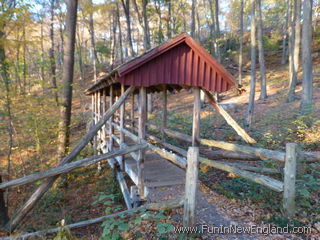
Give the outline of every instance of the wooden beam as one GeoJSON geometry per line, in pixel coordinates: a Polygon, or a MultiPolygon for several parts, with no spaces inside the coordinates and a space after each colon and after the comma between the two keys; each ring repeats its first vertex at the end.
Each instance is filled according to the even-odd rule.
{"type": "MultiPolygon", "coordinates": [[[[121,105],[120,110],[120,118],[119,120],[120,128],[123,128],[125,123],[125,102],[121,105]]],[[[125,143],[125,138],[123,132],[120,131],[120,148],[122,148],[124,143],[125,143]]],[[[124,170],[124,156],[120,156],[120,166],[121,170],[124,170]]],[[[121,84],[121,95],[124,94],[125,90],[125,88],[124,84],[121,84]]]]}
{"type": "Polygon", "coordinates": [[[184,211],[183,220],[183,226],[186,227],[193,227],[195,223],[195,218],[196,198],[197,194],[196,193],[198,178],[198,174],[199,152],[199,148],[197,147],[189,147],[188,151],[187,162],[188,160],[186,176],[185,193],[184,211]]]}
{"type": "MultiPolygon", "coordinates": [[[[145,87],[140,87],[139,102],[139,117],[138,130],[139,142],[141,142],[145,140],[146,136],[146,130],[147,110],[147,92],[145,87]]],[[[138,172],[138,188],[140,197],[143,198],[145,197],[144,188],[144,170],[145,152],[146,151],[142,150],[140,151],[139,152],[139,160],[137,164],[138,172]]]]}
{"type": "Polygon", "coordinates": [[[232,173],[236,175],[250,180],[257,183],[265,186],[277,192],[282,192],[283,190],[283,182],[277,180],[273,178],[255,173],[239,169],[239,167],[237,166],[233,166],[218,162],[207,159],[208,158],[199,157],[199,159],[200,163],[219,169],[228,172],[232,173]]]}
{"type": "MultiPolygon", "coordinates": [[[[157,203],[151,203],[144,205],[140,207],[130,209],[116,213],[95,218],[64,226],[69,229],[75,229],[80,228],[99,223],[111,218],[116,218],[122,216],[124,216],[128,214],[137,212],[144,209],[155,211],[171,209],[178,208],[182,206],[183,204],[183,200],[181,199],[171,199],[173,200],[168,200],[157,203]]],[[[62,227],[58,227],[52,229],[40,231],[18,235],[1,238],[3,240],[11,240],[26,239],[32,237],[36,237],[40,238],[44,236],[53,234],[62,230],[64,228],[62,227]]]]}
{"type": "MultiPolygon", "coordinates": [[[[282,182],[270,177],[258,174],[243,170],[239,169],[239,166],[232,166],[232,164],[228,164],[224,162],[220,162],[211,160],[200,156],[199,159],[200,163],[225,171],[250,180],[265,186],[275,191],[279,192],[283,192],[283,182],[282,182]]],[[[186,168],[187,164],[186,158],[178,156],[178,155],[167,151],[151,144],[146,141],[141,142],[143,143],[147,143],[150,150],[155,152],[159,154],[163,157],[169,160],[184,169],[186,168]]],[[[137,136],[126,129],[121,130],[134,141],[138,141],[139,138],[137,136]]],[[[120,131],[118,124],[113,123],[116,128],[120,131]]]]}
{"type": "Polygon", "coordinates": [[[134,127],[134,118],[135,118],[134,114],[135,110],[135,100],[134,102],[135,97],[134,92],[131,97],[131,107],[130,112],[131,122],[131,126],[134,127]]]}
{"type": "MultiPolygon", "coordinates": [[[[114,130],[112,124],[111,124],[114,120],[114,115],[112,115],[109,120],[109,149],[110,147],[109,151],[112,151],[113,149],[114,142],[113,141],[112,135],[114,134],[114,130]]],[[[113,105],[114,97],[113,85],[112,84],[109,88],[109,106],[111,107],[113,105]]]]}
{"type": "Polygon", "coordinates": [[[284,176],[284,185],[283,200],[284,216],[290,219],[294,217],[295,213],[295,197],[296,185],[295,187],[296,181],[296,177],[297,155],[297,145],[294,143],[287,143],[286,146],[286,155],[285,159],[284,176]]]}
{"type": "Polygon", "coordinates": [[[52,168],[48,170],[36,173],[20,178],[16,179],[6,182],[0,184],[0,189],[2,189],[20,186],[26,184],[40,180],[50,177],[59,175],[67,173],[75,169],[92,165],[101,161],[119,156],[123,154],[126,154],[147,148],[147,144],[140,144],[113,151],[108,153],[90,157],[79,160],[52,168]]]}
{"type": "Polygon", "coordinates": [[[222,107],[217,103],[212,95],[208,91],[204,90],[207,97],[209,101],[214,108],[218,113],[220,113],[230,126],[234,128],[234,129],[238,134],[238,135],[242,137],[246,142],[251,144],[256,143],[256,141],[248,135],[246,131],[238,125],[238,124],[222,107]]]}
{"type": "MultiPolygon", "coordinates": [[[[167,85],[164,85],[163,88],[163,101],[162,118],[162,129],[168,128],[167,127],[167,85]]],[[[165,142],[165,135],[164,131],[161,131],[162,137],[162,141],[165,142]]]]}
{"type": "Polygon", "coordinates": [[[200,93],[200,89],[199,87],[195,87],[194,89],[193,87],[194,99],[193,116],[192,135],[192,146],[199,146],[200,132],[200,114],[201,108],[200,93]]]}
{"type": "MultiPolygon", "coordinates": [[[[80,152],[93,138],[105,123],[114,113],[121,105],[124,101],[135,89],[135,87],[129,87],[126,91],[116,103],[112,105],[105,114],[100,121],[96,123],[90,131],[80,140],[76,146],[71,152],[71,153],[62,159],[59,165],[62,165],[67,163],[74,159],[80,152]]],[[[37,189],[31,196],[20,208],[6,225],[5,228],[9,231],[14,231],[25,217],[33,208],[35,205],[50,188],[57,178],[57,175],[49,178],[43,183],[37,189]]]]}
{"type": "MultiPolygon", "coordinates": [[[[223,149],[228,151],[245,153],[258,158],[262,160],[274,160],[284,162],[285,154],[285,153],[280,151],[270,150],[262,148],[258,148],[247,146],[240,145],[226,142],[204,139],[200,139],[200,144],[204,145],[218,148],[223,149]]],[[[164,129],[165,133],[170,136],[179,139],[183,141],[192,142],[192,137],[189,135],[185,134],[169,129],[164,129]]],[[[149,123],[149,127],[154,128],[157,126],[150,124],[149,123]]]]}
{"type": "MultiPolygon", "coordinates": [[[[247,164],[235,162],[219,162],[227,165],[239,167],[240,169],[245,170],[261,173],[265,173],[276,174],[281,173],[281,171],[277,169],[273,169],[269,168],[252,166],[247,164]]],[[[168,143],[165,143],[153,135],[147,134],[147,137],[153,141],[155,141],[162,145],[166,148],[168,149],[176,152],[182,156],[187,157],[187,151],[179,147],[172,145],[168,143]]],[[[206,156],[207,156],[207,153],[202,154],[206,156]]],[[[260,159],[254,158],[255,160],[259,160],[260,159]]],[[[181,164],[180,167],[184,168],[181,164]]],[[[248,156],[250,155],[245,155],[244,153],[244,156],[248,156]]],[[[219,159],[223,158],[225,157],[221,157],[219,159]]],[[[228,153],[230,152],[225,152],[228,153]]]]}
{"type": "Polygon", "coordinates": [[[120,186],[121,191],[124,198],[127,209],[132,209],[132,203],[130,198],[130,194],[126,183],[123,175],[122,172],[117,169],[117,174],[116,172],[118,182],[120,186]]]}

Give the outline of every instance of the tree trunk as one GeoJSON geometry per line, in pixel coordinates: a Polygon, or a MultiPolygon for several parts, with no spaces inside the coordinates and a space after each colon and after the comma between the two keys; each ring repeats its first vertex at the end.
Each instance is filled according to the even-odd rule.
{"type": "Polygon", "coordinates": [[[302,79],[303,87],[301,105],[301,109],[303,112],[307,112],[311,110],[312,104],[312,100],[313,92],[312,94],[313,79],[313,75],[312,70],[313,72],[312,61],[312,10],[313,0],[304,0],[303,7],[303,15],[302,38],[302,57],[303,73],[303,77],[302,79]]]}
{"type": "Polygon", "coordinates": [[[263,36],[263,28],[262,17],[261,4],[261,0],[257,0],[258,22],[258,40],[259,56],[260,76],[260,87],[261,91],[260,98],[261,100],[265,100],[267,97],[266,75],[265,61],[264,56],[263,36]]]}
{"type": "Polygon", "coordinates": [[[295,100],[295,91],[297,83],[297,77],[299,65],[299,55],[301,39],[301,22],[300,24],[301,18],[301,0],[294,0],[294,13],[292,25],[292,30],[293,34],[292,41],[291,49],[292,47],[291,54],[291,58],[292,58],[289,85],[289,89],[287,102],[291,102],[295,100]]]}
{"type": "Polygon", "coordinates": [[[243,55],[243,23],[244,5],[244,0],[241,0],[240,11],[240,30],[240,36],[239,43],[240,41],[239,56],[239,73],[238,84],[240,88],[242,85],[242,73],[243,55]]]}
{"type": "MultiPolygon", "coordinates": [[[[142,12],[144,24],[144,44],[145,50],[147,50],[151,48],[150,37],[149,26],[147,12],[147,6],[148,2],[147,0],[143,0],[143,8],[142,12]]],[[[161,15],[160,16],[161,18],[161,15]]]]}
{"type": "Polygon", "coordinates": [[[120,56],[120,58],[122,64],[124,60],[123,59],[123,48],[122,37],[122,33],[120,19],[120,12],[118,2],[116,4],[116,11],[117,23],[119,31],[118,35],[119,39],[120,56]]]}
{"type": "Polygon", "coordinates": [[[135,56],[135,53],[133,48],[132,37],[131,31],[130,14],[130,1],[128,0],[121,0],[123,8],[125,13],[127,28],[127,40],[131,56],[135,56]]]}
{"type": "MultiPolygon", "coordinates": [[[[9,86],[10,82],[8,74],[8,65],[5,53],[4,45],[5,37],[5,33],[0,30],[0,72],[5,88],[5,108],[8,115],[8,127],[9,139],[8,160],[8,169],[10,172],[10,165],[11,159],[10,161],[11,156],[13,141],[13,133],[12,122],[11,105],[10,92],[10,88],[9,86]]],[[[2,189],[0,192],[0,226],[4,226],[5,223],[9,220],[8,215],[8,211],[4,198],[4,192],[2,189]]],[[[2,176],[0,176],[0,180],[2,183],[2,176]]]]}
{"type": "Polygon", "coordinates": [[[192,7],[191,11],[192,9],[191,16],[191,37],[195,38],[196,37],[195,28],[195,20],[196,22],[195,18],[196,4],[196,0],[192,0],[192,7]]]}
{"type": "Polygon", "coordinates": [[[96,66],[98,62],[97,54],[95,46],[95,33],[94,29],[93,12],[93,5],[92,0],[89,0],[90,6],[89,23],[89,31],[90,35],[91,49],[92,60],[93,66],[94,82],[96,82],[97,72],[97,66],[96,66]]]}
{"type": "Polygon", "coordinates": [[[70,126],[71,118],[72,94],[72,89],[74,69],[74,60],[75,38],[76,26],[77,12],[77,8],[78,0],[67,0],[66,30],[67,36],[65,43],[65,52],[63,69],[62,84],[63,82],[62,91],[62,98],[60,112],[59,134],[58,139],[59,144],[58,147],[58,158],[60,159],[65,156],[68,151],[69,145],[70,126]]]}
{"type": "MultiPolygon", "coordinates": [[[[164,39],[164,35],[162,29],[162,18],[161,5],[161,1],[159,0],[155,0],[154,3],[156,12],[158,15],[159,20],[158,25],[158,44],[161,44],[162,43],[164,39]]],[[[146,2],[148,1],[144,0],[144,2],[146,2]]]]}
{"type": "Polygon", "coordinates": [[[56,77],[56,70],[55,57],[54,50],[55,46],[54,39],[54,14],[55,0],[51,0],[51,9],[50,7],[51,14],[50,33],[51,48],[49,50],[50,66],[52,87],[55,100],[55,101],[58,107],[59,104],[58,93],[56,77]]]}
{"type": "Polygon", "coordinates": [[[170,39],[171,39],[172,35],[171,19],[171,0],[167,0],[168,13],[167,20],[167,38],[170,39]]]}
{"type": "Polygon", "coordinates": [[[113,39],[111,55],[111,69],[113,69],[115,65],[116,59],[117,40],[117,20],[116,11],[113,11],[112,14],[112,39],[113,39]]]}
{"type": "Polygon", "coordinates": [[[215,20],[217,36],[217,50],[216,48],[217,58],[220,63],[221,62],[221,58],[220,45],[220,32],[219,15],[219,0],[215,0],[215,18],[216,18],[215,20]]]}
{"type": "Polygon", "coordinates": [[[45,83],[45,72],[44,68],[45,64],[45,53],[43,39],[44,39],[43,22],[43,18],[41,21],[41,31],[40,29],[41,37],[40,41],[41,53],[41,61],[40,68],[41,78],[43,91],[44,93],[45,83]]]}
{"type": "Polygon", "coordinates": [[[246,114],[244,125],[247,127],[250,127],[252,122],[253,115],[254,109],[255,92],[256,78],[256,69],[255,71],[256,65],[256,35],[255,37],[256,32],[256,28],[255,9],[255,1],[257,0],[250,0],[251,10],[251,73],[250,88],[250,92],[248,108],[246,114]]]}
{"type": "Polygon", "coordinates": [[[85,80],[84,77],[83,60],[82,51],[82,43],[79,32],[81,30],[77,29],[77,39],[76,43],[79,43],[77,44],[78,52],[78,58],[80,74],[80,79],[83,84],[85,80]]]}
{"type": "Polygon", "coordinates": [[[288,30],[288,25],[289,9],[289,0],[287,0],[286,3],[286,16],[285,23],[283,31],[283,35],[282,48],[282,52],[281,63],[283,66],[286,62],[287,58],[287,46],[288,30]]]}

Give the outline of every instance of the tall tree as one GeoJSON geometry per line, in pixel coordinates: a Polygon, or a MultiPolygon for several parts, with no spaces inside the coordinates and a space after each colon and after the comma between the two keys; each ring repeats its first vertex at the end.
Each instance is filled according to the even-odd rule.
{"type": "Polygon", "coordinates": [[[195,29],[196,21],[195,17],[196,7],[196,0],[192,0],[191,18],[191,35],[194,39],[196,36],[195,29]]]}
{"type": "Polygon", "coordinates": [[[72,102],[72,91],[74,68],[74,60],[75,40],[78,0],[66,0],[67,7],[66,24],[66,32],[67,34],[65,42],[65,52],[63,70],[62,82],[63,86],[62,85],[61,104],[60,111],[59,134],[58,139],[59,143],[58,148],[58,155],[59,159],[62,159],[68,151],[70,139],[69,140],[70,134],[71,110],[72,102]]]}
{"type": "Polygon", "coordinates": [[[50,29],[50,36],[51,46],[49,50],[50,68],[51,74],[51,79],[54,97],[57,105],[59,105],[58,92],[56,76],[56,71],[55,54],[55,50],[54,31],[54,14],[55,4],[55,0],[51,0],[50,11],[51,16],[50,29]]]}
{"type": "Polygon", "coordinates": [[[171,21],[172,22],[171,20],[172,16],[171,11],[172,13],[172,5],[171,0],[166,0],[167,7],[168,9],[167,24],[167,38],[170,39],[171,39],[172,35],[172,28],[171,23],[172,25],[171,21]]]}
{"type": "Polygon", "coordinates": [[[249,102],[245,118],[244,124],[246,127],[250,127],[252,122],[253,115],[254,109],[255,92],[256,80],[256,30],[256,26],[255,5],[255,1],[257,0],[250,0],[251,10],[251,72],[250,89],[249,102]]]}
{"type": "Polygon", "coordinates": [[[219,14],[219,0],[215,0],[215,21],[216,27],[215,27],[217,34],[216,33],[217,39],[217,46],[216,50],[217,56],[218,61],[221,62],[221,58],[220,45],[220,38],[221,36],[220,31],[219,14]]]}
{"type": "MultiPolygon", "coordinates": [[[[12,17],[14,13],[16,6],[16,1],[12,0],[7,1],[2,3],[0,14],[0,78],[4,85],[5,91],[4,108],[8,117],[8,122],[7,129],[9,137],[8,145],[7,164],[7,169],[10,178],[11,155],[13,146],[13,120],[11,107],[12,103],[10,95],[10,85],[9,66],[9,62],[6,56],[6,49],[5,49],[7,37],[7,33],[5,32],[5,28],[8,22],[12,17]]],[[[2,188],[0,191],[0,226],[4,226],[9,219],[8,214],[8,209],[7,205],[5,201],[5,192],[2,188]]],[[[0,176],[0,184],[2,181],[2,176],[0,176]]]]}
{"type": "Polygon", "coordinates": [[[263,100],[267,98],[267,91],[266,76],[266,72],[264,55],[263,36],[263,30],[262,15],[261,4],[261,0],[257,0],[258,21],[258,39],[259,57],[260,77],[260,88],[261,90],[260,99],[263,100]]]}
{"type": "Polygon", "coordinates": [[[312,55],[312,10],[313,0],[304,0],[303,7],[303,15],[302,38],[302,58],[303,74],[302,81],[303,85],[301,105],[301,110],[306,112],[311,110],[312,103],[312,99],[313,95],[312,88],[313,78],[312,55]]]}
{"type": "Polygon", "coordinates": [[[281,63],[282,65],[286,63],[287,59],[287,43],[288,33],[289,11],[289,1],[291,0],[287,0],[286,3],[286,14],[285,23],[283,29],[283,33],[282,48],[282,52],[281,63]]]}
{"type": "Polygon", "coordinates": [[[128,46],[130,51],[130,55],[133,56],[135,56],[135,52],[133,48],[132,38],[131,29],[130,12],[130,0],[121,0],[123,8],[125,13],[127,28],[127,38],[128,46]]]}
{"type": "Polygon", "coordinates": [[[91,47],[91,51],[93,67],[94,73],[93,71],[94,76],[94,80],[96,83],[97,73],[97,66],[96,66],[99,61],[98,60],[97,53],[95,45],[95,36],[94,21],[93,16],[94,10],[94,6],[92,0],[89,0],[90,7],[89,12],[89,28],[91,47]]]}
{"type": "Polygon", "coordinates": [[[120,20],[120,13],[119,6],[118,2],[114,3],[116,4],[116,15],[117,19],[118,31],[119,29],[118,33],[120,53],[120,60],[122,64],[123,62],[123,49],[122,36],[122,32],[120,20]]]}
{"type": "MultiPolygon", "coordinates": [[[[151,48],[150,38],[149,23],[147,12],[147,8],[148,0],[143,0],[142,3],[143,5],[142,12],[144,24],[144,46],[145,50],[147,50],[151,48]]],[[[160,19],[161,17],[161,12],[160,14],[160,19]]]]}
{"type": "MultiPolygon", "coordinates": [[[[155,9],[159,19],[158,26],[158,44],[161,44],[164,40],[164,35],[162,29],[162,13],[161,8],[162,8],[161,4],[162,0],[154,0],[154,3],[155,9]]],[[[145,3],[146,0],[144,0],[145,3]]]]}
{"type": "Polygon", "coordinates": [[[292,24],[291,29],[292,27],[291,42],[291,66],[289,74],[290,74],[289,85],[289,89],[287,101],[291,102],[295,100],[295,91],[298,80],[299,58],[300,47],[301,41],[301,0],[294,0],[294,12],[292,24]]]}
{"type": "Polygon", "coordinates": [[[239,43],[240,41],[239,56],[239,73],[238,84],[241,88],[242,82],[242,73],[243,55],[243,24],[244,6],[244,0],[241,0],[240,3],[240,15],[239,28],[240,36],[239,43]]]}

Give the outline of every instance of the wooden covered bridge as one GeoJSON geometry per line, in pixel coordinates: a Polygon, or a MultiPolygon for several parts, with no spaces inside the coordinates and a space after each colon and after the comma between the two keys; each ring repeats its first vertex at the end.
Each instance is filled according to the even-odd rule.
{"type": "MultiPolygon", "coordinates": [[[[60,175],[71,171],[76,168],[88,166],[106,160],[114,170],[128,209],[134,211],[141,200],[154,200],[149,194],[151,189],[156,189],[160,187],[185,184],[185,192],[182,198],[177,204],[184,203],[184,226],[191,226],[194,222],[194,215],[198,168],[199,162],[218,169],[235,174],[267,187],[275,191],[283,194],[283,207],[287,216],[292,217],[294,213],[295,182],[297,158],[307,162],[320,161],[320,152],[298,152],[294,144],[287,144],[286,152],[266,149],[200,138],[200,91],[204,93],[212,106],[242,138],[246,142],[250,144],[256,143],[215,100],[211,92],[223,92],[228,90],[235,84],[232,78],[225,69],[188,35],[182,34],[170,41],[118,67],[98,80],[93,86],[86,90],[86,94],[92,96],[93,116],[93,125],[89,132],[79,141],[70,154],[63,158],[57,167],[0,184],[0,189],[14,187],[44,179],[42,183],[24,204],[19,208],[6,225],[8,232],[14,231],[60,175]],[[192,89],[194,97],[193,104],[193,113],[192,136],[177,132],[167,128],[167,92],[174,93],[182,89],[192,89]],[[235,158],[230,153],[237,153],[236,159],[273,160],[284,164],[283,181],[261,174],[282,174],[282,170],[256,167],[250,165],[210,160],[199,154],[199,144],[226,150],[222,158],[235,158]],[[147,94],[152,94],[160,91],[163,95],[162,116],[162,126],[156,126],[148,122],[147,111],[147,94]],[[92,139],[97,155],[71,162],[92,139]],[[186,142],[190,144],[188,151],[170,144],[166,140],[166,135],[186,142]],[[123,174],[128,174],[134,184],[129,191],[123,174]],[[161,136],[153,136],[147,129],[157,130],[161,136]],[[138,112],[134,106],[138,104],[138,112]]],[[[110,217],[122,214],[123,212],[69,225],[70,229],[100,222],[110,217]]],[[[59,231],[54,229],[49,231],[32,233],[19,236],[23,237],[34,236],[59,231]]]]}
{"type": "MultiPolygon", "coordinates": [[[[137,142],[146,141],[148,136],[147,129],[150,125],[147,119],[147,94],[158,92],[163,92],[162,126],[164,130],[167,126],[167,92],[172,92],[193,88],[194,102],[192,146],[198,146],[200,115],[200,89],[210,95],[209,91],[214,92],[224,92],[234,85],[232,78],[228,72],[188,35],[182,34],[169,42],[146,53],[117,68],[107,75],[102,77],[92,86],[87,90],[87,94],[92,95],[93,115],[95,123],[99,121],[109,107],[113,105],[114,101],[124,94],[126,90],[132,92],[129,100],[130,104],[125,103],[127,99],[123,99],[117,121],[112,117],[109,122],[98,134],[94,144],[98,151],[104,153],[112,151],[116,143],[121,147],[137,142]],[[135,113],[135,99],[138,99],[138,114],[135,113]],[[126,106],[130,107],[130,114],[126,114],[126,106]],[[135,120],[138,115],[138,122],[137,127],[135,120]]],[[[116,161],[122,170],[126,172],[137,186],[141,197],[146,198],[149,187],[159,187],[184,183],[185,179],[184,172],[180,167],[186,168],[186,163],[177,157],[169,162],[166,150],[153,145],[149,150],[142,150],[137,154],[131,154],[130,158],[118,157],[114,161],[110,161],[112,166],[116,161]]],[[[162,138],[159,143],[165,144],[165,134],[162,130],[162,138]]]]}

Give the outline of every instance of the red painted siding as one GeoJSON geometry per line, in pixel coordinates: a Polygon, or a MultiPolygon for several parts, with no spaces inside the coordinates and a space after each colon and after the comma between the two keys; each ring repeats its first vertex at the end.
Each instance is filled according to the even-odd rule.
{"type": "MultiPolygon", "coordinates": [[[[118,78],[121,83],[132,86],[142,86],[147,87],[162,84],[173,84],[183,86],[199,86],[209,91],[220,92],[227,91],[234,83],[231,76],[225,71],[221,65],[217,67],[217,62],[213,63],[207,60],[208,56],[203,56],[203,52],[191,47],[184,41],[183,41],[161,54],[160,54],[150,60],[145,62],[136,68],[134,68],[134,61],[129,65],[130,69],[126,66],[118,71],[118,78]]],[[[139,59],[137,60],[141,61],[143,60],[139,59]]]]}

